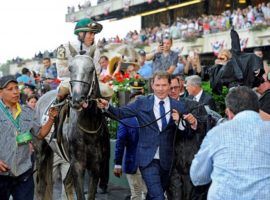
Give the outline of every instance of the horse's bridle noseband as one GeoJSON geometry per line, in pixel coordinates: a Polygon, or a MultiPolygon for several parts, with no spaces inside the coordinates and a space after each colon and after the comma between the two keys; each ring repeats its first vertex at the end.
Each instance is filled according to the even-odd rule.
{"type": "MultiPolygon", "coordinates": [[[[96,72],[95,68],[92,76],[92,79],[90,83],[83,81],[77,80],[73,80],[69,81],[71,88],[72,91],[72,83],[82,83],[89,86],[90,89],[89,90],[88,94],[86,98],[86,101],[89,102],[91,94],[92,94],[94,86],[95,86],[96,82],[96,72]]],[[[71,92],[70,90],[70,94],[72,94],[71,92]]]]}

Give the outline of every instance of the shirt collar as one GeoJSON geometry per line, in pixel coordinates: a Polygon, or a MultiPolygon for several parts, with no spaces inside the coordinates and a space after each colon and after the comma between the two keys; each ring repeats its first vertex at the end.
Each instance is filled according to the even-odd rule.
{"type": "Polygon", "coordinates": [[[199,101],[203,92],[202,88],[199,93],[195,96],[197,102],[198,101],[199,101]]]}
{"type": "Polygon", "coordinates": [[[256,112],[251,110],[245,110],[240,112],[234,116],[233,120],[235,119],[248,118],[253,117],[257,116],[255,117],[260,118],[259,115],[260,114],[256,112]]]}
{"type": "MultiPolygon", "coordinates": [[[[15,119],[19,116],[22,111],[21,107],[19,103],[16,104],[17,110],[17,112],[16,112],[14,117],[15,119]]],[[[8,106],[6,106],[6,104],[1,100],[3,99],[0,99],[1,103],[5,106],[4,107],[10,111],[8,106]]]]}
{"type": "Polygon", "coordinates": [[[22,110],[20,105],[21,104],[17,103],[17,112],[15,114],[15,119],[19,116],[22,110]]]}
{"type": "Polygon", "coordinates": [[[160,100],[161,101],[164,101],[164,104],[167,104],[169,101],[169,97],[168,96],[164,99],[159,99],[155,94],[154,96],[154,104],[159,105],[160,100]]]}

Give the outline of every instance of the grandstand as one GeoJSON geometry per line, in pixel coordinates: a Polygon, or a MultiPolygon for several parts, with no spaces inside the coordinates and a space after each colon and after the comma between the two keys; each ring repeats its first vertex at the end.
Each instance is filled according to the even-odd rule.
{"type": "Polygon", "coordinates": [[[67,13],[66,18],[66,22],[73,22],[85,17],[89,17],[99,21],[110,19],[121,19],[127,17],[138,15],[142,16],[142,28],[152,26],[158,25],[159,22],[170,24],[175,21],[177,17],[197,17],[203,14],[214,14],[214,15],[222,13],[226,9],[231,10],[237,8],[243,8],[249,5],[256,5],[260,3],[265,2],[264,0],[106,0],[108,1],[103,1],[95,6],[89,6],[84,8],[77,11],[67,13]]]}
{"type": "MultiPolygon", "coordinates": [[[[188,55],[189,51],[197,51],[200,55],[202,65],[212,65],[214,60],[214,53],[222,46],[229,49],[231,44],[229,31],[231,27],[228,22],[228,18],[233,24],[233,18],[237,12],[242,12],[244,22],[248,16],[247,11],[250,5],[254,9],[257,5],[269,1],[263,0],[104,0],[100,0],[97,5],[91,6],[89,3],[84,5],[78,10],[70,9],[66,15],[66,22],[74,22],[86,17],[91,17],[98,21],[110,19],[117,20],[124,19],[129,17],[136,16],[141,18],[141,31],[136,32],[127,29],[125,37],[119,38],[116,34],[114,38],[104,38],[105,43],[102,44],[103,40],[99,41],[98,47],[100,46],[115,42],[132,43],[138,48],[143,48],[148,52],[155,50],[162,35],[169,33],[174,38],[173,50],[177,50],[183,55],[188,55]],[[174,34],[176,29],[180,27],[180,34],[174,34]],[[184,30],[183,26],[186,26],[186,30],[184,30]]],[[[270,14],[262,20],[259,16],[254,16],[254,22],[250,23],[239,23],[239,20],[235,20],[235,27],[240,37],[244,51],[251,52],[256,47],[262,47],[264,54],[264,59],[270,62],[270,14]]],[[[20,67],[14,67],[9,71],[14,73],[20,70],[24,66],[31,68],[38,65],[38,55],[35,55],[34,62],[11,62],[15,65],[20,67]]]]}
{"type": "MultiPolygon", "coordinates": [[[[215,52],[219,47],[230,48],[230,38],[229,31],[231,27],[230,23],[234,25],[238,32],[245,51],[252,51],[253,47],[261,46],[266,52],[265,56],[269,61],[270,56],[268,52],[270,43],[270,34],[269,23],[270,15],[266,21],[260,20],[260,16],[255,17],[259,19],[251,23],[247,19],[247,23],[239,23],[238,20],[233,21],[234,16],[239,12],[244,16],[242,20],[246,20],[249,6],[257,9],[257,5],[267,1],[263,0],[107,0],[100,3],[95,6],[90,7],[86,7],[76,12],[71,12],[66,15],[66,22],[73,22],[85,17],[90,17],[100,21],[111,19],[121,19],[133,16],[141,16],[141,33],[130,33],[132,30],[126,30],[127,36],[120,41],[126,43],[131,41],[141,48],[143,45],[146,51],[150,51],[156,48],[161,37],[168,32],[172,35],[172,28],[182,25],[181,35],[173,36],[174,42],[173,49],[180,51],[183,55],[187,55],[189,51],[194,50],[198,51],[202,58],[202,64],[205,65],[211,64],[215,52]],[[147,38],[137,41],[132,41],[132,38],[147,38]],[[186,27],[187,31],[183,30],[183,23],[186,27]]],[[[120,39],[116,38],[108,42],[113,42],[120,39]]]]}

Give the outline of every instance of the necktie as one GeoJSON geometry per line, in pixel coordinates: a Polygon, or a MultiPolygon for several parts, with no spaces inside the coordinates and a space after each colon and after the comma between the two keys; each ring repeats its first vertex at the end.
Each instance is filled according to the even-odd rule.
{"type": "Polygon", "coordinates": [[[159,103],[160,107],[160,115],[162,118],[161,119],[162,123],[162,127],[161,130],[164,130],[167,125],[166,117],[165,114],[164,101],[160,101],[159,103]]]}

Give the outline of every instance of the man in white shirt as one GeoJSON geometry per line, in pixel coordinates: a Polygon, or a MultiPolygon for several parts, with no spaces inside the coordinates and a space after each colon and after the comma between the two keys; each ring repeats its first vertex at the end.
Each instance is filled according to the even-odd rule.
{"type": "Polygon", "coordinates": [[[196,129],[197,121],[195,117],[190,114],[187,114],[183,103],[170,98],[168,96],[170,88],[170,75],[166,72],[159,71],[154,74],[152,83],[153,95],[146,96],[137,98],[134,102],[125,106],[118,108],[109,105],[107,100],[101,99],[97,103],[99,108],[106,109],[110,113],[121,119],[123,118],[136,117],[140,126],[142,126],[153,122],[153,123],[140,129],[136,157],[136,162],[139,167],[147,187],[149,199],[164,200],[164,193],[168,186],[169,172],[172,165],[173,151],[173,140],[177,127],[175,122],[179,122],[179,113],[183,114],[182,119],[186,120],[190,125],[196,129]]]}

